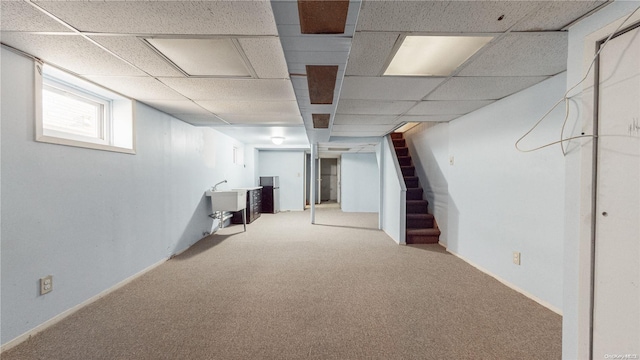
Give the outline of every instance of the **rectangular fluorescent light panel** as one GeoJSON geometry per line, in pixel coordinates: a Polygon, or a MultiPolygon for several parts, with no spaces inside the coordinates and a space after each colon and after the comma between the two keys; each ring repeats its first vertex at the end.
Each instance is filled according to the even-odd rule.
{"type": "Polygon", "coordinates": [[[191,76],[214,76],[237,77],[250,77],[251,75],[241,55],[231,39],[226,38],[222,39],[195,39],[173,38],[148,38],[146,41],[176,66],[184,72],[191,76]]]}
{"type": "Polygon", "coordinates": [[[406,36],[402,44],[383,75],[410,76],[448,76],[481,48],[493,39],[493,37],[436,36],[435,36],[406,36]]]}

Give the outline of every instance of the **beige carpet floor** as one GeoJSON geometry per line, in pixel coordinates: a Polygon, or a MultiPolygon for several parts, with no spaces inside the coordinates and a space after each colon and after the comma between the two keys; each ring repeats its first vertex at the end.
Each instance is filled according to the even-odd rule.
{"type": "Polygon", "coordinates": [[[500,283],[435,245],[399,246],[377,227],[377,214],[342,213],[333,205],[317,210],[316,225],[309,224],[309,211],[264,214],[243,232],[241,225],[231,226],[199,242],[187,251],[18,346],[2,354],[2,360],[57,359],[66,360],[111,359],[410,359],[559,359],[561,355],[561,317],[500,283]]]}

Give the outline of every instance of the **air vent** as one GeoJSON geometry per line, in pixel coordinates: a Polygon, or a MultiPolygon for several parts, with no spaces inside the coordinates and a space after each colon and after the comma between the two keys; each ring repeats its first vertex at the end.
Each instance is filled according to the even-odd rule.
{"type": "Polygon", "coordinates": [[[319,129],[326,129],[329,127],[330,115],[331,114],[312,114],[313,122],[313,127],[319,129]]]}

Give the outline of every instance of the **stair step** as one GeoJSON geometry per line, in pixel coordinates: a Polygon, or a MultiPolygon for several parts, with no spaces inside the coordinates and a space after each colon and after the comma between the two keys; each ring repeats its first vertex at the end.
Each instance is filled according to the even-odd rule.
{"type": "Polygon", "coordinates": [[[406,216],[406,229],[419,229],[434,228],[434,216],[431,214],[409,214],[409,212],[406,216]]]}
{"type": "Polygon", "coordinates": [[[395,147],[406,147],[406,143],[405,139],[393,139],[394,148],[395,147]]]}
{"type": "Polygon", "coordinates": [[[440,230],[432,228],[430,229],[407,229],[406,234],[406,244],[434,244],[439,242],[440,230]]]}
{"type": "Polygon", "coordinates": [[[394,132],[390,134],[392,139],[403,139],[403,133],[398,132],[394,132]]]}
{"type": "Polygon", "coordinates": [[[419,178],[416,176],[406,176],[404,177],[405,185],[408,188],[414,188],[419,187],[419,178]]]}
{"type": "Polygon", "coordinates": [[[401,169],[403,176],[415,176],[415,167],[411,166],[401,166],[401,169]]]}
{"type": "Polygon", "coordinates": [[[411,166],[411,160],[412,160],[411,156],[397,156],[400,166],[411,166]]]}
{"type": "Polygon", "coordinates": [[[406,200],[422,200],[423,198],[423,189],[419,187],[415,188],[407,188],[406,196],[406,200]]]}
{"type": "Polygon", "coordinates": [[[398,156],[408,156],[408,148],[406,147],[396,147],[395,149],[397,157],[398,156]]]}
{"type": "Polygon", "coordinates": [[[414,213],[412,214],[419,213],[427,213],[428,209],[428,201],[426,200],[407,200],[406,203],[406,212],[407,214],[414,213]]]}

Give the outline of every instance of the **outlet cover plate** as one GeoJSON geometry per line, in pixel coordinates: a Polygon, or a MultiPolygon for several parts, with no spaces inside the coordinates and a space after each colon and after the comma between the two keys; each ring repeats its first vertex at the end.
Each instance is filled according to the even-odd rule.
{"type": "Polygon", "coordinates": [[[517,265],[521,265],[521,253],[519,252],[513,252],[513,263],[517,265]]]}
{"type": "Polygon", "coordinates": [[[47,276],[40,279],[40,295],[43,295],[48,293],[52,291],[53,289],[52,274],[47,276]]]}

